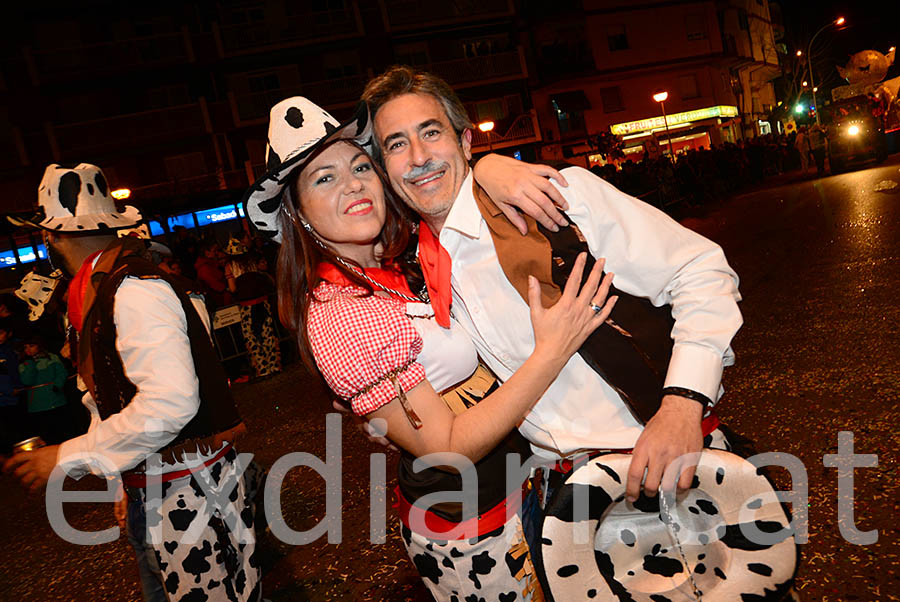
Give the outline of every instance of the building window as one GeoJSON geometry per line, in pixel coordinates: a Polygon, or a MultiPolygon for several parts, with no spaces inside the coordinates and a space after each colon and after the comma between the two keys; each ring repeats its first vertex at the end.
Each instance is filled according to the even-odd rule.
{"type": "Polygon", "coordinates": [[[250,92],[254,93],[280,89],[280,83],[277,73],[266,73],[248,77],[248,84],[250,92]]]}
{"type": "Polygon", "coordinates": [[[475,108],[476,117],[478,122],[487,121],[498,121],[506,117],[506,113],[502,99],[496,99],[487,101],[476,103],[475,108]]]}
{"type": "Polygon", "coordinates": [[[615,87],[601,88],[599,91],[604,113],[610,113],[624,110],[624,105],[622,99],[620,87],[615,87]]]}
{"type": "Polygon", "coordinates": [[[188,84],[179,84],[177,85],[164,86],[148,89],[144,95],[146,109],[152,109],[163,108],[188,104],[192,101],[188,91],[188,84]]]}
{"type": "Polygon", "coordinates": [[[592,107],[583,91],[577,90],[573,91],[560,93],[551,98],[551,105],[557,117],[560,132],[563,137],[570,136],[583,135],[587,132],[584,117],[584,111],[592,107]]]}
{"type": "Polygon", "coordinates": [[[194,152],[180,155],[165,157],[164,162],[167,175],[170,180],[182,180],[207,174],[207,169],[205,159],[202,152],[194,152]]]}
{"type": "Polygon", "coordinates": [[[629,47],[626,29],[624,25],[611,25],[607,27],[607,32],[608,46],[610,51],[617,51],[629,49],[629,47]]]}
{"type": "Polygon", "coordinates": [[[413,66],[426,66],[430,64],[429,54],[427,44],[422,42],[397,45],[394,53],[397,64],[413,66]]]}
{"type": "Polygon", "coordinates": [[[685,17],[685,22],[687,37],[689,41],[705,39],[707,38],[706,24],[703,14],[690,14],[685,17]]]}
{"type": "Polygon", "coordinates": [[[692,74],[679,76],[679,88],[682,99],[689,99],[696,98],[700,96],[696,75],[692,74]]]}
{"type": "Polygon", "coordinates": [[[584,134],[586,130],[585,122],[583,112],[577,111],[572,111],[565,113],[557,111],[557,118],[561,136],[584,134]]]}
{"type": "Polygon", "coordinates": [[[265,13],[262,5],[252,5],[230,8],[223,15],[223,20],[226,25],[242,25],[258,23],[265,20],[265,13]]]}
{"type": "Polygon", "coordinates": [[[326,54],[324,62],[324,70],[326,79],[333,80],[347,78],[359,75],[360,71],[359,62],[359,56],[357,51],[353,50],[326,54]]]}

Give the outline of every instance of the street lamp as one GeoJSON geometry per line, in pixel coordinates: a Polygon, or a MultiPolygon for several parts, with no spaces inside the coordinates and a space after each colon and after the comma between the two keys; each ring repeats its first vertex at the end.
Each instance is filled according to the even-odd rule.
{"type": "Polygon", "coordinates": [[[489,152],[492,152],[491,132],[494,128],[495,124],[493,121],[485,121],[478,124],[478,129],[483,132],[487,134],[489,146],[489,152]]]}
{"type": "Polygon", "coordinates": [[[816,116],[816,124],[820,126],[820,120],[816,97],[816,92],[817,88],[815,87],[811,61],[812,56],[811,49],[815,38],[826,29],[832,26],[841,27],[845,22],[845,17],[840,17],[834,21],[828,23],[819,29],[812,37],[808,46],[807,56],[809,73],[811,86],[813,89],[813,105],[816,109],[815,118],[816,116]]]}
{"type": "Polygon", "coordinates": [[[110,192],[110,194],[114,199],[119,200],[123,200],[129,198],[131,194],[131,190],[126,188],[120,188],[122,189],[117,189],[110,192]]]}
{"type": "Polygon", "coordinates": [[[664,125],[671,159],[674,163],[674,153],[670,136],[665,109],[665,101],[668,97],[668,92],[666,91],[660,90],[652,96],[653,100],[660,103],[664,121],[664,125]]]}

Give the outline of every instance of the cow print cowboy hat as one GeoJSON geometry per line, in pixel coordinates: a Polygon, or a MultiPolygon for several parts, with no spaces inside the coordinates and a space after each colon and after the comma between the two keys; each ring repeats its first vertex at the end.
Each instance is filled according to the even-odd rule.
{"type": "Polygon", "coordinates": [[[141,215],[135,207],[129,206],[120,212],[111,196],[107,180],[98,166],[82,163],[73,168],[67,168],[53,163],[46,168],[38,190],[38,214],[29,218],[7,216],[10,222],[18,226],[29,226],[58,232],[84,232],[132,227],[141,221],[141,215]]]}
{"type": "Polygon", "coordinates": [[[247,192],[244,202],[249,220],[261,233],[278,243],[282,240],[278,216],[286,188],[293,175],[323,146],[337,140],[349,140],[358,143],[369,151],[372,139],[372,130],[366,103],[359,103],[352,118],[342,125],[323,109],[303,97],[291,97],[280,102],[271,108],[266,155],[267,173],[256,181],[247,192]]]}
{"type": "Polygon", "coordinates": [[[660,510],[660,497],[641,497],[632,504],[625,500],[625,486],[631,455],[611,454],[595,457],[571,472],[547,505],[533,560],[548,601],[590,600],[596,602],[668,602],[701,600],[711,602],[788,600],[791,594],[797,559],[797,549],[787,514],[778,501],[772,486],[753,464],[730,452],[705,448],[701,455],[691,488],[669,504],[671,523],[666,523],[660,510]],[[575,521],[573,508],[582,508],[587,520],[575,521]]]}

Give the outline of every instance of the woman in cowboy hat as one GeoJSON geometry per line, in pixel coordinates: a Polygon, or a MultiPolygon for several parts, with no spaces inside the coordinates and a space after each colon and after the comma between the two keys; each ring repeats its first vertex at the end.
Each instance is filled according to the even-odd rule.
{"type": "MultiPolygon", "coordinates": [[[[579,259],[560,303],[546,309],[536,302],[531,305],[536,344],[531,359],[502,386],[480,365],[472,341],[454,324],[449,330],[437,326],[430,306],[416,295],[414,268],[404,257],[411,228],[384,175],[362,147],[371,137],[365,106],[348,123],[341,125],[306,98],[291,98],[273,107],[271,116],[268,157],[270,170],[247,194],[247,214],[257,227],[282,243],[278,264],[279,313],[282,321],[296,333],[303,356],[316,367],[333,391],[359,416],[379,421],[388,438],[403,450],[399,470],[399,497],[403,536],[411,558],[437,600],[463,599],[472,594],[485,599],[538,599],[516,511],[522,480],[506,484],[506,453],[528,454],[515,427],[589,333],[603,322],[615,301],[605,299],[611,278],[600,279],[601,261],[579,292],[584,256],[579,259]],[[413,466],[417,458],[439,453],[441,468],[413,466]],[[424,497],[445,492],[442,503],[425,502],[424,497]],[[477,477],[477,491],[462,486],[468,477],[477,477]],[[460,493],[472,493],[471,500],[460,500],[460,493]]],[[[535,280],[531,298],[539,299],[535,280]]]]}

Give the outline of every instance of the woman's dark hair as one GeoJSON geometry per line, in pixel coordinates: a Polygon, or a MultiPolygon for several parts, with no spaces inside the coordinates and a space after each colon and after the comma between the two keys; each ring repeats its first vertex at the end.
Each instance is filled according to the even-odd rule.
{"type": "MultiPolygon", "coordinates": [[[[358,272],[349,269],[336,260],[336,255],[330,247],[318,244],[311,234],[303,228],[299,212],[300,198],[297,185],[302,169],[294,173],[282,201],[278,219],[282,236],[282,242],[277,261],[277,279],[278,311],[280,320],[297,338],[301,356],[308,368],[316,372],[306,324],[306,318],[310,304],[317,301],[313,298],[313,292],[321,280],[318,274],[318,265],[324,262],[332,264],[349,280],[367,291],[366,295],[371,295],[373,290],[370,284],[357,274],[363,270],[355,261],[341,256],[343,261],[355,267],[358,272]]],[[[411,214],[407,208],[397,199],[383,170],[376,162],[372,161],[373,168],[383,187],[386,209],[385,224],[379,236],[382,249],[381,262],[394,260],[398,267],[405,272],[405,265],[402,259],[410,239],[411,214]]],[[[319,149],[307,160],[307,164],[323,151],[332,145],[328,144],[319,149]]],[[[333,143],[342,142],[363,150],[361,146],[349,140],[338,140],[333,143]]]]}

